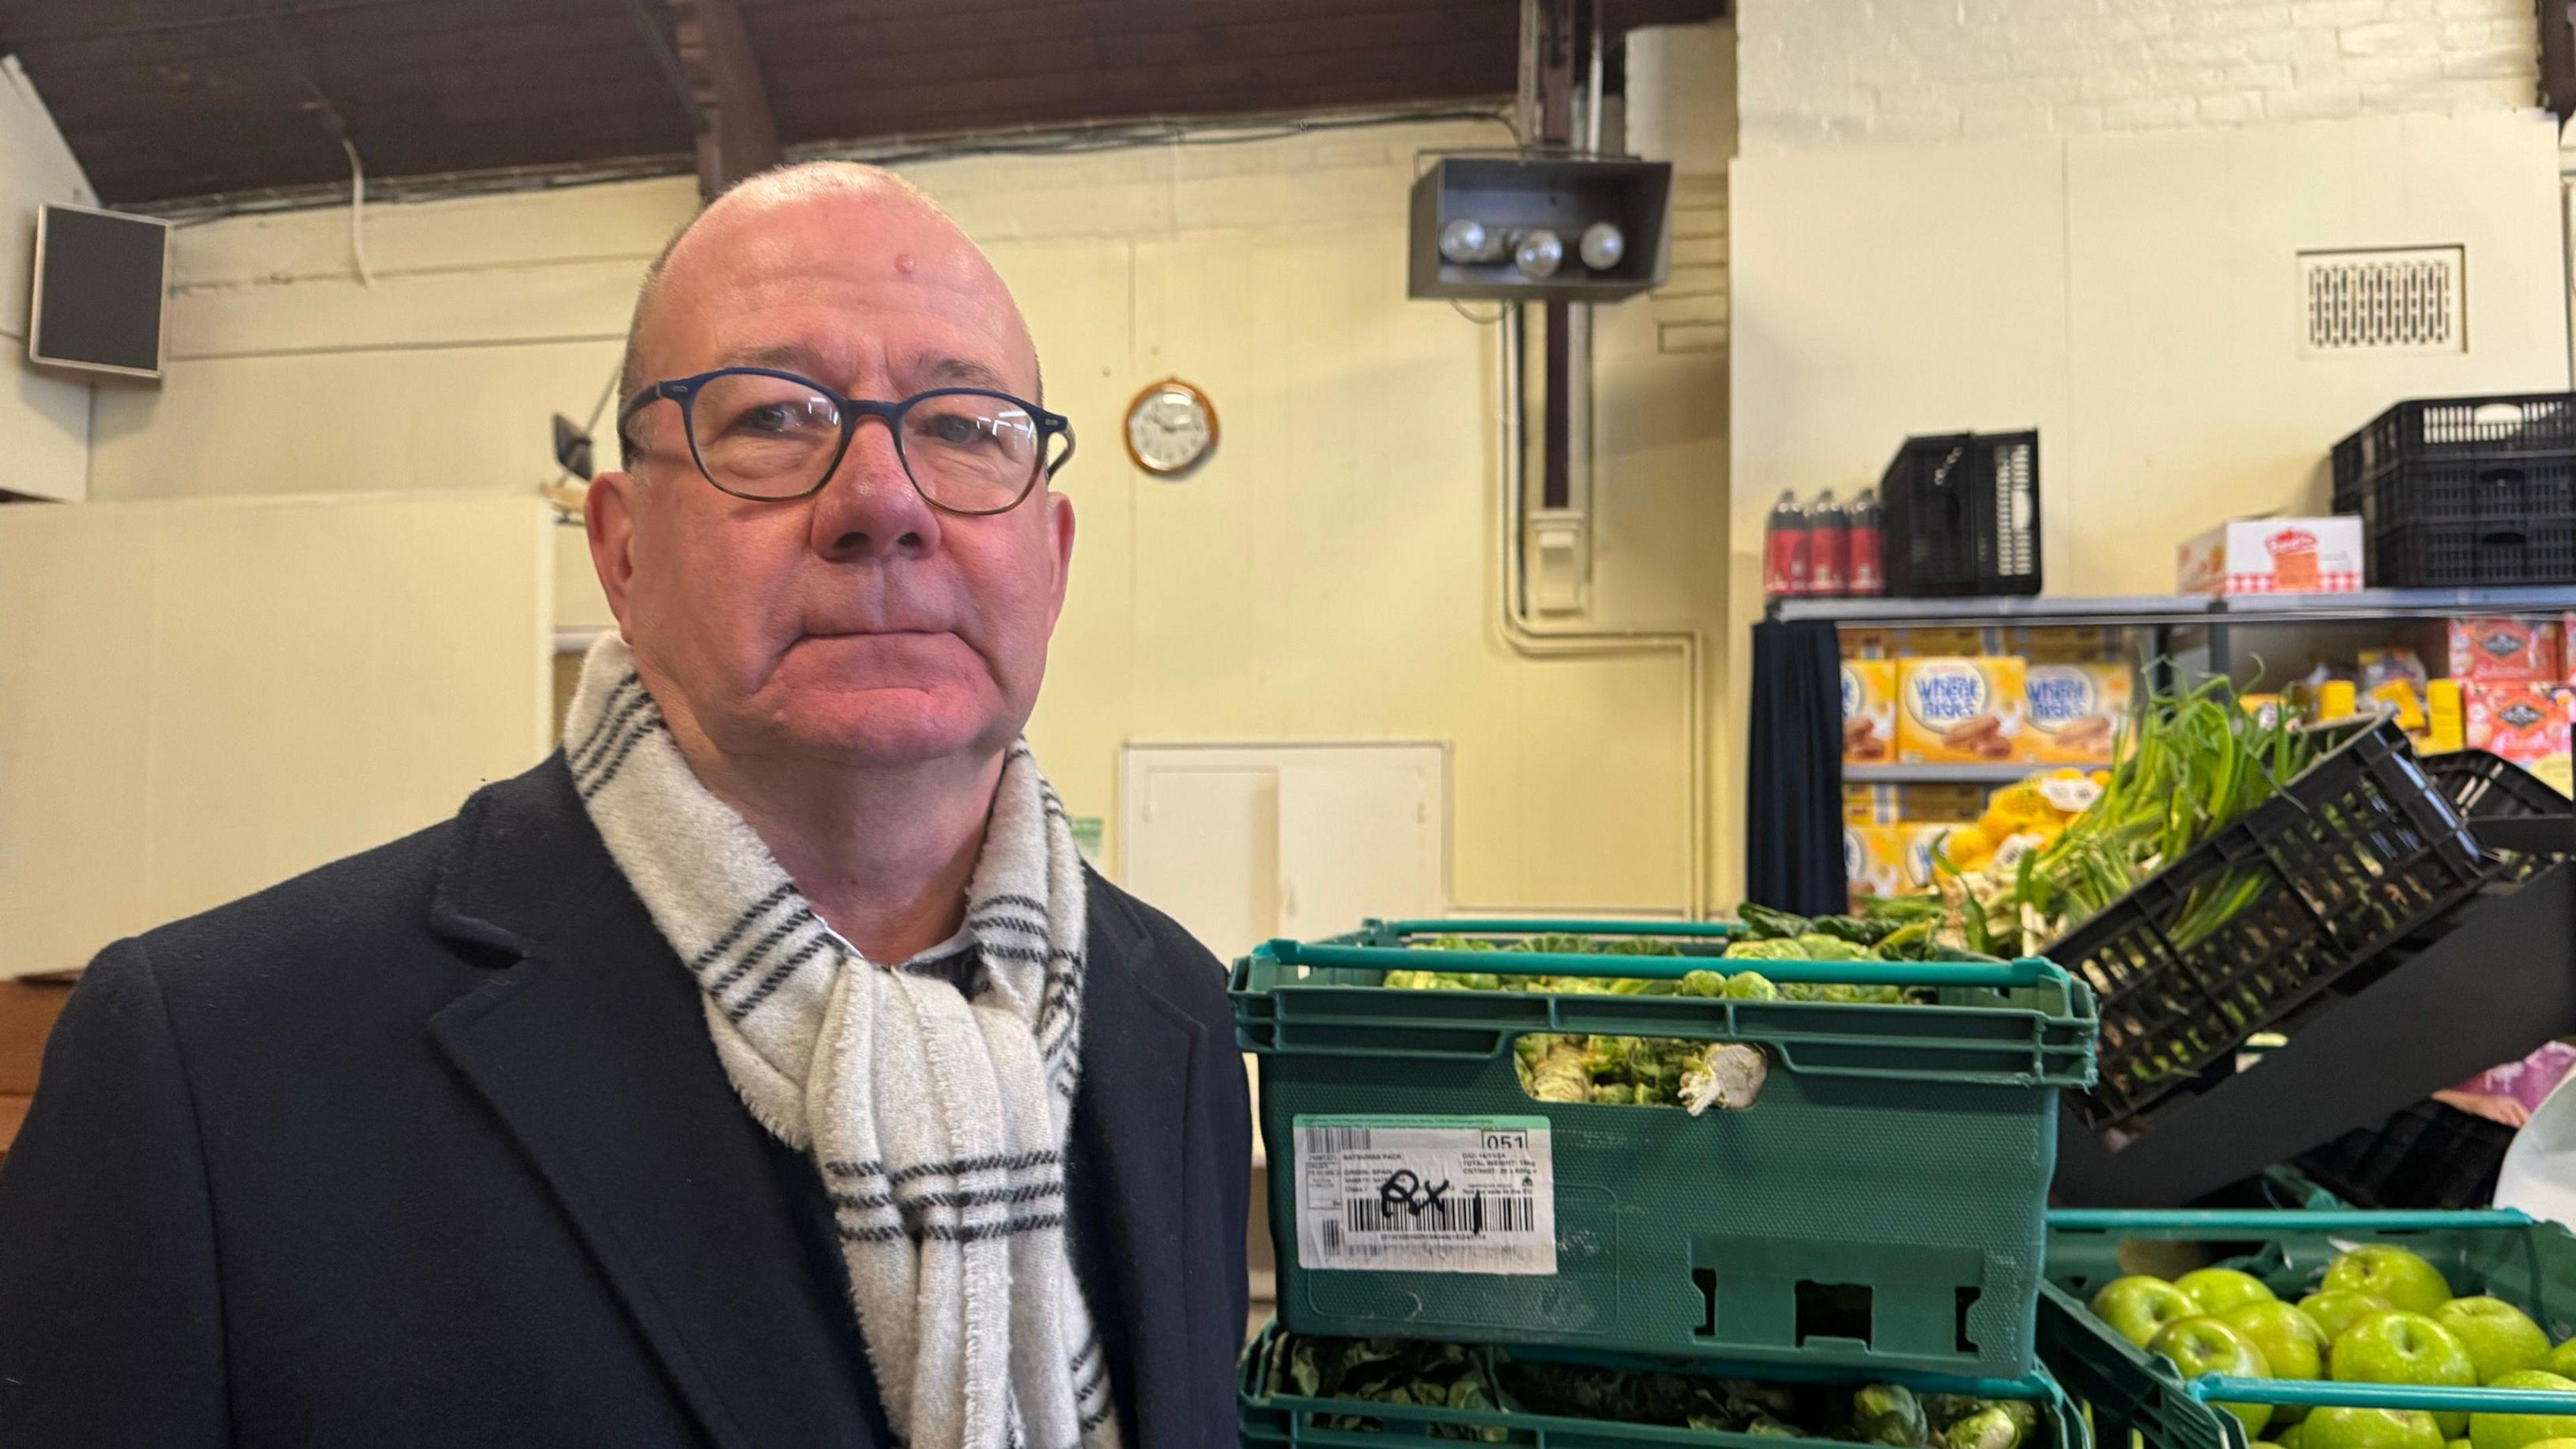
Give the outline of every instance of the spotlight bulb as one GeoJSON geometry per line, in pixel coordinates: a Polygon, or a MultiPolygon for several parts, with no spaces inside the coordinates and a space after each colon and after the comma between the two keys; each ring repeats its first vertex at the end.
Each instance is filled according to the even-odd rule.
{"type": "Polygon", "coordinates": [[[1459,218],[1445,224],[1439,234],[1438,247],[1442,256],[1452,264],[1465,265],[1490,260],[1493,255],[1493,240],[1484,224],[1471,218],[1459,218]]]}
{"type": "Polygon", "coordinates": [[[1624,235],[1616,225],[1606,220],[1588,226],[1580,238],[1579,254],[1584,266],[1595,271],[1607,271],[1617,266],[1625,255],[1624,235]]]}
{"type": "Polygon", "coordinates": [[[1514,266],[1521,275],[1532,281],[1545,280],[1557,271],[1564,257],[1563,242],[1555,232],[1543,228],[1522,233],[1517,240],[1514,255],[1514,266]]]}

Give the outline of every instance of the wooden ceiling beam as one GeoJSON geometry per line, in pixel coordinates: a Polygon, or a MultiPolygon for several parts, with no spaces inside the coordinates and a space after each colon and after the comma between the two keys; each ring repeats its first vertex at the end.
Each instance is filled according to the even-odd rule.
{"type": "Polygon", "coordinates": [[[698,177],[702,199],[710,200],[743,178],[781,163],[783,154],[769,101],[750,42],[734,0],[669,0],[677,25],[677,49],[696,108],[698,177]]]}

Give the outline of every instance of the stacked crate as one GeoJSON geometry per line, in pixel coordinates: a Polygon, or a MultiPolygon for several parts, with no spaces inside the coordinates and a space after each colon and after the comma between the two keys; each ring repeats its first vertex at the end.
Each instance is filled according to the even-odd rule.
{"type": "Polygon", "coordinates": [[[2375,587],[2511,586],[2576,583],[2576,392],[2413,400],[2398,404],[2338,444],[2333,453],[2334,510],[2363,517],[2368,583],[2375,587]]]}
{"type": "MultiPolygon", "coordinates": [[[[1351,1402],[1296,1399],[1276,1382],[1279,1333],[1503,1345],[1513,1355],[1690,1367],[1739,1379],[1844,1378],[2052,1395],[2035,1373],[2033,1322],[2059,1091],[2091,1081],[2095,1031],[2091,990],[2046,962],[1717,961],[1729,928],[1548,921],[1386,922],[1326,943],[1273,942],[1233,969],[1238,1042],[1258,1059],[1280,1321],[1246,1361],[1245,1442],[1312,1442],[1351,1402]],[[1537,1099],[1521,1085],[1513,1043],[1529,1033],[1747,1044],[1768,1064],[1755,1100],[1694,1115],[1673,1107],[1537,1099]],[[1644,989],[1420,991],[1382,985],[1389,971],[1441,971],[1670,982],[1709,967],[1757,970],[1774,981],[1912,987],[1924,1004],[1724,999],[1644,989]],[[1666,942],[1682,956],[1561,954],[1513,949],[1533,937],[1568,934],[1666,942]],[[1458,933],[1503,950],[1425,950],[1428,941],[1458,933]]],[[[1368,1407],[1383,1433],[1521,1432],[1532,1417],[1368,1407]]],[[[1583,1442],[1730,1443],[1741,1435],[1654,1429],[1583,1442]]]]}

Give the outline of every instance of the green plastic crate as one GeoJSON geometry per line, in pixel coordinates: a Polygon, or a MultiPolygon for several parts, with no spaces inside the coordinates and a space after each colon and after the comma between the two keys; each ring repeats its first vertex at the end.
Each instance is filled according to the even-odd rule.
{"type": "Polygon", "coordinates": [[[1232,984],[1239,1045],[1258,1056],[1282,1322],[1294,1332],[1573,1346],[1632,1354],[2017,1378],[2028,1371],[2059,1090],[2089,1082],[2096,1028],[2090,990],[2049,963],[1746,962],[1778,981],[1841,981],[1938,987],[1938,1004],[1891,1006],[1528,992],[1389,991],[1376,985],[1387,968],[1471,969],[1508,975],[1677,976],[1706,960],[1400,949],[1417,934],[1673,936],[1704,957],[1724,949],[1725,928],[1562,921],[1391,922],[1313,946],[1276,941],[1236,964],[1232,984]],[[1552,1138],[1554,1272],[1394,1271],[1303,1265],[1296,1216],[1299,1117],[1409,1116],[1544,1123],[1552,1138]],[[1679,1109],[1535,1102],[1518,1084],[1510,1043],[1531,1031],[1754,1042],[1768,1049],[1769,1083],[1752,1108],[1691,1117],[1679,1109]]]}
{"type": "MultiPolygon", "coordinates": [[[[1798,1440],[1653,1425],[1624,1424],[1523,1413],[1497,1413],[1307,1397],[1275,1391],[1269,1377],[1273,1345],[1283,1331],[1276,1321],[1265,1327],[1245,1353],[1239,1367],[1238,1401],[1240,1442],[1247,1449],[1386,1449],[1411,1444],[1487,1442],[1547,1449],[1640,1449],[1644,1446],[1684,1446],[1688,1449],[1782,1449],[1785,1444],[1839,1444],[1836,1440],[1798,1440]],[[1363,1413],[1381,1425],[1375,1430],[1326,1428],[1322,1420],[1363,1413]]],[[[2040,1369],[2015,1381],[1900,1375],[1894,1377],[1919,1391],[1965,1393],[1990,1398],[2024,1398],[2039,1402],[2047,1437],[2028,1449],[2093,1449],[2087,1427],[2064,1392],[2040,1369]]]]}
{"type": "Polygon", "coordinates": [[[2319,1211],[2061,1210],[2050,1214],[2047,1278],[2037,1312],[2041,1360],[2087,1413],[2098,1441],[2112,1449],[2249,1449],[2241,1422],[2212,1405],[2225,1402],[2567,1414],[2566,1393],[2489,1389],[2443,1389],[2305,1381],[2246,1380],[2207,1375],[2186,1383],[2170,1361],[2144,1351],[2096,1319],[2084,1306],[2101,1286],[2122,1274],[2117,1251],[2123,1241],[2203,1242],[2237,1250],[2222,1262],[2256,1274],[2288,1298],[2311,1287],[2338,1253],[2363,1242],[2389,1241],[2425,1256],[2444,1272],[2456,1294],[2491,1293],[2524,1309],[2556,1340],[2576,1335],[2576,1235],[2513,1211],[2421,1212],[2334,1209],[2319,1211]]]}

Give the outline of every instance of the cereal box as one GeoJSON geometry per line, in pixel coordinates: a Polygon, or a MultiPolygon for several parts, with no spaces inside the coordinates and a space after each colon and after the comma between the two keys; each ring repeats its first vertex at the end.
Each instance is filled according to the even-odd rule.
{"type": "Polygon", "coordinates": [[[2123,659],[2120,630],[2113,628],[2054,625],[2020,625],[2005,630],[2005,652],[2022,656],[2032,664],[2114,663],[2123,659]]]}
{"type": "Polygon", "coordinates": [[[1901,827],[1893,826],[1847,824],[1844,830],[1844,859],[1848,893],[1856,900],[1863,896],[1891,896],[1903,893],[1902,855],[1896,836],[1901,827]]]}
{"type": "Polygon", "coordinates": [[[2549,683],[2468,683],[2461,685],[2465,745],[2526,766],[2569,753],[2570,739],[2568,687],[2549,683]]]}
{"type": "Polygon", "coordinates": [[[2359,591],[2363,585],[2363,543],[2360,518],[2351,514],[2320,517],[2243,519],[2230,521],[2182,544],[2178,554],[2178,590],[2183,593],[2228,595],[2359,591]]]}
{"type": "Polygon", "coordinates": [[[2005,762],[2017,758],[2024,706],[2024,660],[2013,656],[1937,656],[1898,661],[1896,741],[1898,760],[1911,763],[2005,762]]]}
{"type": "Polygon", "coordinates": [[[1985,790],[1977,784],[1911,784],[1898,787],[1899,819],[1920,822],[1973,822],[1985,811],[1987,803],[1985,790]]]}
{"type": "Polygon", "coordinates": [[[1894,700],[1897,665],[1894,660],[1846,659],[1839,665],[1843,732],[1843,759],[1846,764],[1881,764],[1894,760],[1894,700]]]}
{"type": "Polygon", "coordinates": [[[1848,825],[1886,825],[1896,823],[1901,817],[1900,811],[1901,787],[1890,784],[1846,784],[1843,788],[1843,822],[1848,825]]]}
{"type": "Polygon", "coordinates": [[[1899,657],[1916,656],[1976,656],[1993,653],[1988,630],[1973,626],[1923,626],[1895,630],[1895,652],[1899,657]]]}
{"type": "Polygon", "coordinates": [[[2126,665],[2094,664],[2031,664],[2026,669],[2025,690],[2027,709],[2021,758],[2040,763],[2110,764],[2118,729],[2130,706],[2132,678],[2126,665]]]}
{"type": "Polygon", "coordinates": [[[1941,822],[1910,822],[1888,828],[1900,854],[1900,877],[1906,891],[1920,891],[1936,887],[1938,874],[1934,861],[1934,849],[1951,834],[1963,828],[1960,824],[1941,822]]]}
{"type": "Polygon", "coordinates": [[[1865,628],[1844,628],[1837,631],[1838,650],[1842,658],[1881,659],[1890,657],[1895,653],[1896,631],[1888,628],[1869,627],[1865,628]]]}
{"type": "Polygon", "coordinates": [[[2486,683],[2555,682],[2561,680],[2558,629],[2545,621],[2506,617],[2471,617],[2450,620],[2448,628],[2448,675],[2454,679],[2486,683]]]}

